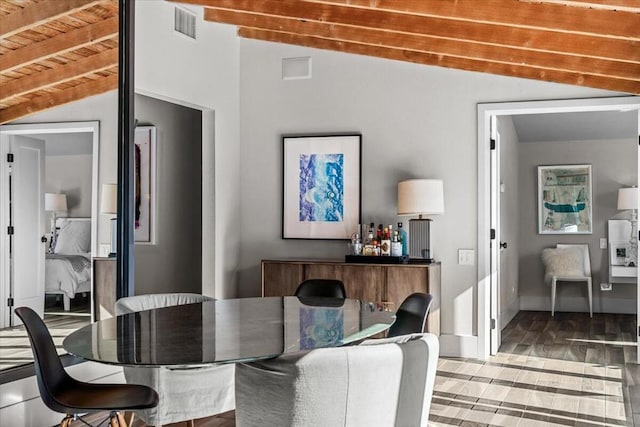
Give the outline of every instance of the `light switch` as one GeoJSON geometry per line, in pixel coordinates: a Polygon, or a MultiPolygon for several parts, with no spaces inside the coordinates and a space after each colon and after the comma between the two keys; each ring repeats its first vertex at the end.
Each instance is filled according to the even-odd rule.
{"type": "Polygon", "coordinates": [[[606,249],[607,247],[607,239],[605,238],[600,238],[600,249],[606,249]]]}
{"type": "Polygon", "coordinates": [[[458,261],[459,265],[474,265],[474,259],[475,255],[474,250],[470,249],[459,249],[458,252],[458,261]]]}

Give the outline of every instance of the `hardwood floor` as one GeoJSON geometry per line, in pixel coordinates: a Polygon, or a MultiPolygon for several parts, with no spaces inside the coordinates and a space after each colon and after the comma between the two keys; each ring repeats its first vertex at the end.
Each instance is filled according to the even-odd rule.
{"type": "MultiPolygon", "coordinates": [[[[635,364],[636,353],[635,334],[636,329],[635,316],[625,315],[594,314],[593,318],[581,313],[558,313],[552,318],[548,312],[520,312],[503,331],[502,346],[498,354],[485,361],[440,357],[430,416],[430,426],[628,426],[640,426],[640,365],[635,364]]],[[[197,427],[235,427],[234,411],[195,421],[197,427]]],[[[142,427],[140,420],[136,420],[131,427],[142,427]]],[[[176,423],[166,427],[186,426],[186,423],[176,423]]],[[[74,427],[83,425],[76,421],[74,427]]]]}
{"type": "MultiPolygon", "coordinates": [[[[61,307],[52,302],[45,306],[45,313],[44,320],[53,338],[59,354],[67,353],[62,347],[62,342],[67,335],[83,326],[90,324],[89,307],[90,303],[87,296],[86,301],[75,302],[72,304],[70,312],[64,312],[61,307]]],[[[0,329],[0,369],[6,369],[20,365],[33,362],[33,357],[30,345],[24,327],[19,326],[8,328],[0,329]]]]}
{"type": "Polygon", "coordinates": [[[500,425],[504,426],[555,425],[598,426],[640,426],[640,365],[635,364],[637,348],[635,337],[636,326],[635,315],[594,314],[594,318],[582,313],[558,313],[553,317],[547,312],[520,312],[502,332],[502,345],[498,354],[485,361],[444,358],[440,359],[430,418],[430,425],[439,426],[457,425],[468,426],[500,425]]]}

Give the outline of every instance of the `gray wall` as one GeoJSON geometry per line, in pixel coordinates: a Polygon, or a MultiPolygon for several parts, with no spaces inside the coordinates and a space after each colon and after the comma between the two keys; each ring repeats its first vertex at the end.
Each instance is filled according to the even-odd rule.
{"type": "Polygon", "coordinates": [[[504,328],[518,312],[520,307],[519,296],[519,256],[520,244],[519,231],[520,227],[519,208],[519,179],[518,154],[520,146],[512,118],[508,116],[500,116],[497,120],[497,130],[499,135],[500,169],[501,183],[504,189],[500,194],[500,240],[507,243],[507,248],[500,251],[500,300],[499,304],[500,316],[500,327],[504,328]]]}
{"type": "Polygon", "coordinates": [[[202,116],[200,111],[137,94],[135,98],[135,113],[140,125],[152,125],[157,127],[157,213],[156,245],[135,244],[135,294],[142,294],[172,292],[193,292],[200,293],[202,288],[202,237],[202,227],[201,178],[202,116]]]}
{"type": "MultiPolygon", "coordinates": [[[[630,139],[560,142],[521,143],[519,151],[520,187],[520,284],[521,310],[550,310],[550,289],[544,282],[544,267],[540,258],[542,250],[547,247],[553,247],[558,243],[572,243],[589,244],[593,281],[594,311],[615,313],[620,312],[635,313],[635,286],[615,284],[611,292],[600,292],[599,283],[608,281],[608,249],[600,249],[599,239],[607,237],[606,227],[607,220],[619,214],[617,207],[617,192],[619,188],[635,184],[637,179],[637,142],[634,137],[630,139]],[[592,164],[593,198],[593,235],[538,235],[537,230],[537,165],[592,164]]],[[[583,311],[588,309],[584,284],[562,285],[557,289],[556,309],[560,311],[583,311]]]]}
{"type": "Polygon", "coordinates": [[[444,180],[445,214],[435,218],[432,228],[435,257],[442,261],[442,332],[466,338],[476,333],[477,305],[477,266],[457,265],[459,247],[477,250],[477,104],[483,102],[611,96],[611,92],[427,66],[240,38],[240,118],[241,126],[240,217],[240,253],[238,269],[239,296],[259,295],[260,291],[260,259],[290,257],[342,258],[345,252],[345,241],[298,241],[281,239],[282,203],[282,133],[294,133],[359,131],[363,134],[362,203],[363,220],[390,223],[397,213],[397,182],[409,178],[440,178],[444,180]],[[312,56],[312,79],[282,81],[281,63],[283,58],[312,56]]]}
{"type": "MultiPolygon", "coordinates": [[[[93,159],[92,155],[63,155],[59,156],[45,156],[46,180],[45,191],[49,192],[66,194],[68,211],[60,216],[77,217],[91,217],[92,185],[92,165],[93,159]]],[[[45,225],[49,223],[49,213],[47,213],[45,225]]]]}

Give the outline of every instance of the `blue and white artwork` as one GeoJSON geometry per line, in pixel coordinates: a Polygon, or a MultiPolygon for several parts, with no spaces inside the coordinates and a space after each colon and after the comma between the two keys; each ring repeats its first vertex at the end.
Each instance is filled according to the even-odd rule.
{"type": "Polygon", "coordinates": [[[343,310],[320,308],[300,308],[300,349],[311,349],[319,347],[335,346],[341,343],[344,338],[344,315],[343,310]]]}
{"type": "Polygon", "coordinates": [[[344,218],[344,154],[301,154],[299,158],[299,220],[303,222],[341,222],[344,218]]]}
{"type": "Polygon", "coordinates": [[[538,166],[539,184],[539,234],[562,234],[567,233],[590,234],[592,230],[591,165],[556,165],[552,166],[538,166]]]}

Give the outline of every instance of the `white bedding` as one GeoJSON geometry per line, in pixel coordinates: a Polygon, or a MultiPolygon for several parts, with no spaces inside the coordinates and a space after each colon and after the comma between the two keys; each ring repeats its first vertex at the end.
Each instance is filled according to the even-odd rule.
{"type": "Polygon", "coordinates": [[[45,259],[45,293],[62,293],[70,298],[74,298],[80,284],[91,279],[91,269],[90,267],[91,257],[90,253],[77,254],[86,258],[89,262],[87,267],[78,272],[73,268],[72,263],[64,259],[45,259]]]}

